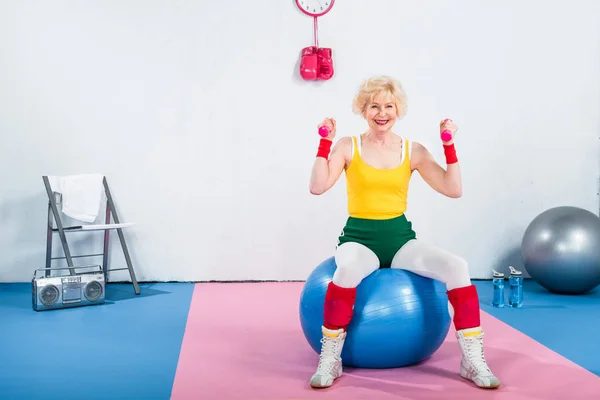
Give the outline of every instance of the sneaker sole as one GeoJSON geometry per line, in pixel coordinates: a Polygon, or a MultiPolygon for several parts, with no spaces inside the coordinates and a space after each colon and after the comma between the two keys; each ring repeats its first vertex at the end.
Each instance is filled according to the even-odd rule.
{"type": "Polygon", "coordinates": [[[489,386],[480,386],[467,376],[462,373],[462,371],[461,370],[460,376],[464,379],[469,381],[477,387],[482,389],[486,389],[491,390],[496,389],[500,387],[500,384],[489,386]]]}
{"type": "Polygon", "coordinates": [[[310,386],[315,389],[323,389],[331,387],[335,382],[335,378],[334,381],[329,385],[321,385],[310,383],[310,386]]]}
{"type": "Polygon", "coordinates": [[[341,377],[341,375],[335,377],[330,385],[322,385],[314,384],[311,382],[309,382],[309,384],[312,388],[317,389],[324,389],[330,387],[334,384],[337,379],[341,377]]]}

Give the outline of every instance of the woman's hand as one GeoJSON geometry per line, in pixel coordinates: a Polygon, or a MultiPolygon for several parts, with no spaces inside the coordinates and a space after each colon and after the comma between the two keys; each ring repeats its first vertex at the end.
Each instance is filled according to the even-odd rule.
{"type": "Polygon", "coordinates": [[[453,144],[456,133],[458,129],[452,120],[446,119],[440,122],[440,135],[442,139],[443,145],[447,146],[453,144]]]}
{"type": "Polygon", "coordinates": [[[331,118],[325,118],[322,122],[322,123],[318,125],[318,128],[325,127],[328,129],[328,135],[323,138],[327,139],[331,141],[335,138],[336,132],[336,123],[335,119],[331,118]]]}

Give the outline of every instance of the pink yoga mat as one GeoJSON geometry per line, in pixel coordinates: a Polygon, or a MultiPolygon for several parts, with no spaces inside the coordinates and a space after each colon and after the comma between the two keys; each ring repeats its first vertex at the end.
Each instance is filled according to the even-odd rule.
{"type": "Polygon", "coordinates": [[[539,400],[600,399],[600,378],[545,347],[532,339],[491,316],[482,312],[482,322],[486,335],[484,339],[486,355],[489,365],[503,383],[498,390],[483,390],[459,376],[460,351],[452,330],[441,347],[430,359],[418,366],[385,370],[345,369],[344,374],[331,388],[318,390],[310,388],[308,382],[317,365],[318,356],[308,345],[301,331],[298,316],[298,300],[303,283],[209,283],[196,285],[191,305],[172,394],[174,400],[284,399],[288,400],[313,399],[474,399],[539,400]]]}

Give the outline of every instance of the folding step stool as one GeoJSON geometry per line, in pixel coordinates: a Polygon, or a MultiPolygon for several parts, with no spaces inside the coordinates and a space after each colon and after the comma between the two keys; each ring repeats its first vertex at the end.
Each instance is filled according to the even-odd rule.
{"type": "Polygon", "coordinates": [[[60,198],[61,194],[57,192],[53,191],[48,176],[43,176],[43,180],[49,200],[48,205],[48,220],[47,237],[46,260],[46,268],[45,275],[49,278],[51,271],[51,264],[52,260],[61,259],[66,259],[69,271],[71,275],[76,275],[73,263],[73,258],[96,257],[103,256],[103,261],[102,266],[105,282],[108,282],[107,272],[111,271],[128,270],[130,275],[135,294],[139,295],[140,291],[122,229],[132,225],[125,223],[120,223],[107,181],[105,176],[103,179],[103,185],[106,198],[105,225],[93,225],[95,224],[64,227],[60,215],[57,204],[57,197],[60,198]],[[103,253],[95,254],[71,255],[66,236],[66,232],[83,232],[86,231],[104,231],[104,240],[103,253]],[[107,269],[110,231],[114,229],[117,231],[125,258],[127,266],[126,268],[107,269]],[[52,257],[53,233],[58,232],[61,241],[65,256],[63,257],[52,257]],[[111,225],[111,214],[115,223],[111,225]],[[56,222],[56,229],[53,222],[56,222]]]}

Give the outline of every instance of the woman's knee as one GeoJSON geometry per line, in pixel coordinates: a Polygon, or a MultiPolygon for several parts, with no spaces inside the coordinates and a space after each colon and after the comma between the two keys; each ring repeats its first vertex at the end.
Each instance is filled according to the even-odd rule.
{"type": "Polygon", "coordinates": [[[455,271],[459,274],[464,275],[468,275],[469,273],[469,267],[467,261],[463,258],[457,255],[453,254],[449,256],[447,263],[450,268],[455,271]]]}
{"type": "Polygon", "coordinates": [[[468,286],[471,284],[470,277],[469,266],[466,260],[459,256],[454,254],[450,254],[447,258],[446,262],[447,276],[446,280],[447,284],[449,290],[460,287],[468,286]]]}
{"type": "Polygon", "coordinates": [[[375,253],[365,246],[361,244],[352,242],[348,242],[339,246],[335,252],[336,270],[333,277],[333,281],[337,286],[349,288],[357,286],[365,278],[379,267],[379,261],[375,253]]]}

